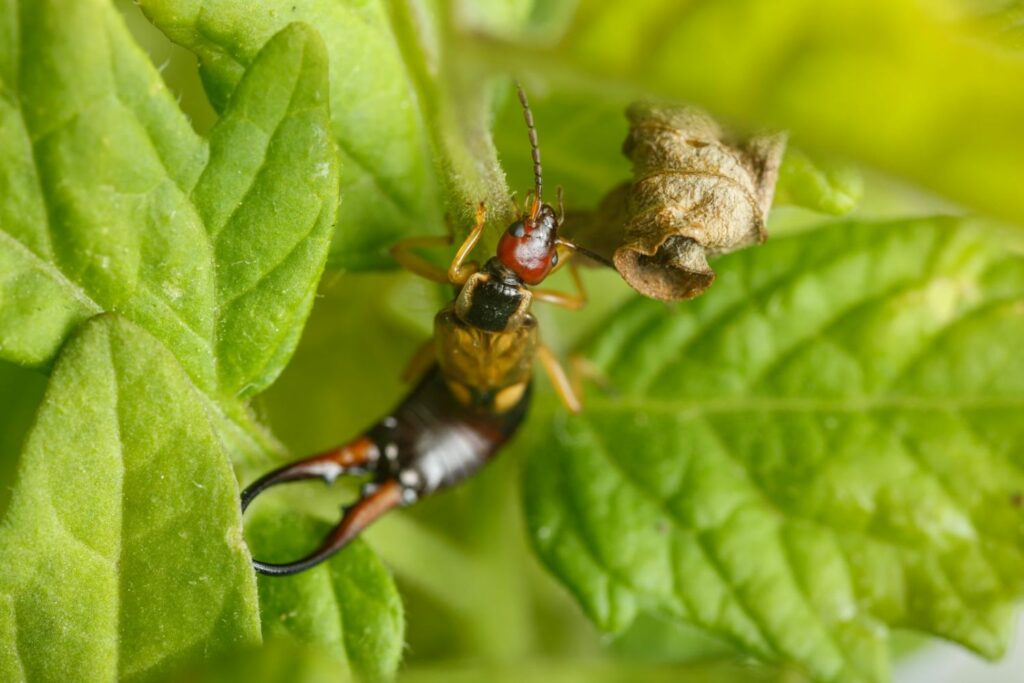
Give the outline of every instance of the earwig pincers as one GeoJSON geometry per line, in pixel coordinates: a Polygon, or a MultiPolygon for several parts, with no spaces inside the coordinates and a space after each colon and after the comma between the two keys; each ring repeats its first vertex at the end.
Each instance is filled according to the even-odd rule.
{"type": "Polygon", "coordinates": [[[534,300],[576,309],[586,302],[581,280],[572,262],[568,264],[578,291],[575,295],[535,288],[579,247],[557,236],[564,217],[558,192],[559,211],[543,201],[540,153],[532,113],[522,88],[517,88],[529,134],[534,171],[534,187],[519,218],[502,233],[495,255],[481,267],[466,260],[483,235],[486,207],[478,205],[475,224],[446,272],[411,250],[451,242],[441,237],[413,237],[400,241],[390,250],[397,263],[424,278],[455,286],[455,298],[434,317],[434,337],[414,356],[406,375],[419,378],[415,387],[391,413],[348,444],[276,469],[256,480],[241,494],[243,512],[264,490],[283,483],[318,478],[331,485],[340,476],[370,476],[357,501],[344,509],[342,519],[309,556],[283,565],[253,560],[256,571],[268,575],[288,575],[313,567],[345,546],[371,523],[395,507],[406,506],[437,491],[452,486],[477,473],[515,433],[525,418],[530,401],[534,358],[540,360],[563,402],[573,413],[581,410],[575,389],[553,354],[539,340],[537,323],[529,308],[534,300]]]}

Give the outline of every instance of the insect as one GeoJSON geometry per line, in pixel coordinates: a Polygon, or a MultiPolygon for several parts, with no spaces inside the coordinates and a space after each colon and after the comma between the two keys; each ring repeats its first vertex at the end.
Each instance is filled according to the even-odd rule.
{"type": "Polygon", "coordinates": [[[390,413],[351,442],[267,473],[244,490],[241,497],[243,512],[261,492],[282,483],[318,478],[330,485],[342,475],[370,475],[356,502],[346,507],[338,524],[308,556],[284,565],[253,560],[256,571],[270,575],[288,575],[311,568],[344,547],[367,526],[393,508],[411,505],[420,499],[465,480],[487,463],[522,424],[530,402],[534,359],[539,360],[569,411],[578,412],[581,406],[572,382],[551,351],[539,341],[537,322],[529,308],[535,300],[577,309],[587,300],[578,271],[568,258],[580,248],[557,235],[565,216],[560,187],[558,193],[558,210],[543,200],[541,158],[533,116],[523,89],[517,85],[531,148],[535,181],[519,218],[503,232],[494,255],[481,267],[467,260],[483,233],[486,218],[483,202],[477,207],[475,223],[446,272],[412,250],[451,242],[443,237],[410,237],[392,247],[392,255],[401,266],[425,278],[455,287],[455,298],[434,317],[434,336],[415,354],[404,376],[419,379],[405,399],[390,413]],[[577,293],[572,294],[536,288],[561,262],[568,262],[577,293]]]}

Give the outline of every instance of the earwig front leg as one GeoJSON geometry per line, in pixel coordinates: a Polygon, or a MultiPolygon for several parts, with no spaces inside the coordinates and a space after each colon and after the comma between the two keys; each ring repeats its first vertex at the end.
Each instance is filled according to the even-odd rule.
{"type": "Polygon", "coordinates": [[[571,310],[577,310],[583,307],[587,302],[587,294],[577,266],[571,261],[568,265],[577,293],[571,294],[545,289],[532,289],[532,300],[558,305],[571,310]]]}
{"type": "Polygon", "coordinates": [[[419,379],[430,367],[436,361],[436,355],[434,339],[433,336],[420,346],[411,358],[404,369],[401,376],[401,380],[406,383],[410,383],[419,379]]]}
{"type": "Polygon", "coordinates": [[[452,240],[451,236],[415,236],[402,239],[390,248],[391,255],[398,264],[410,272],[435,282],[460,286],[478,269],[474,263],[464,263],[483,235],[486,212],[482,201],[476,209],[476,221],[471,231],[458,250],[447,272],[413,251],[417,248],[425,248],[450,245],[452,240]]]}
{"type": "Polygon", "coordinates": [[[582,409],[582,405],[576,389],[577,382],[571,381],[564,369],[552,352],[546,345],[540,344],[537,349],[537,356],[545,370],[556,392],[567,409],[573,413],[579,413],[582,409]]]}
{"type": "Polygon", "coordinates": [[[395,261],[401,266],[407,270],[426,279],[443,284],[449,284],[449,275],[445,270],[412,251],[416,248],[447,246],[453,243],[450,236],[415,236],[402,239],[391,247],[390,252],[395,261]]]}
{"type": "Polygon", "coordinates": [[[458,250],[447,272],[447,281],[454,285],[462,286],[477,269],[475,264],[464,264],[466,259],[478,243],[483,233],[486,215],[485,203],[479,202],[476,212],[476,221],[468,236],[458,250]]]}

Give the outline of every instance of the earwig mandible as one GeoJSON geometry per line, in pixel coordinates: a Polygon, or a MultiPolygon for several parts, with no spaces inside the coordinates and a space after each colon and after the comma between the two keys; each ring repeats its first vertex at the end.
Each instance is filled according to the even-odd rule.
{"type": "Polygon", "coordinates": [[[242,491],[242,512],[267,488],[287,482],[318,478],[330,485],[341,475],[371,475],[356,503],[345,508],[341,520],[314,551],[302,559],[282,565],[253,560],[256,571],[271,575],[289,575],[311,568],[340,550],[371,523],[395,507],[408,506],[423,497],[456,484],[475,474],[520,427],[530,402],[534,359],[538,358],[569,411],[578,412],[581,405],[573,385],[551,351],[539,342],[537,321],[529,311],[532,301],[542,301],[577,310],[587,299],[575,264],[568,263],[577,291],[576,295],[536,288],[559,264],[581,248],[557,235],[564,218],[561,187],[558,192],[559,211],[543,200],[540,152],[532,113],[522,87],[516,86],[527,127],[533,163],[534,183],[521,215],[501,236],[495,255],[481,267],[466,260],[483,234],[486,216],[483,202],[477,207],[475,224],[445,272],[411,250],[451,242],[439,237],[411,237],[398,242],[390,251],[397,263],[421,277],[456,287],[455,298],[434,317],[434,337],[414,356],[404,376],[420,379],[413,390],[392,412],[349,443],[269,472],[242,491]]]}

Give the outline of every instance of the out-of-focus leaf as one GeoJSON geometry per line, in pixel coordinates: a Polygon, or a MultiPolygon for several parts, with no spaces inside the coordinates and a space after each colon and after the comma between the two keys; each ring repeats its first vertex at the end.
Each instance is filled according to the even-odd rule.
{"type": "Polygon", "coordinates": [[[275,0],[256,4],[238,0],[143,0],[140,4],[149,18],[174,41],[196,53],[209,97],[216,108],[223,110],[244,72],[270,37],[291,22],[304,21],[316,27],[326,43],[330,62],[331,132],[339,148],[342,162],[341,183],[343,203],[331,261],[346,268],[377,268],[391,264],[386,247],[403,235],[421,233],[440,222],[439,200],[428,153],[427,135],[412,86],[391,26],[384,1],[275,0]]]}
{"type": "MultiPolygon", "coordinates": [[[[552,90],[529,92],[540,144],[545,180],[550,189],[559,184],[564,188],[566,208],[571,211],[595,207],[607,190],[630,178],[630,162],[622,153],[622,146],[629,129],[625,111],[628,102],[614,97],[598,99],[575,91],[552,90]]],[[[522,198],[533,185],[532,162],[527,132],[519,102],[516,98],[509,98],[495,124],[495,141],[510,179],[510,185],[522,198]]]]}
{"type": "MultiPolygon", "coordinates": [[[[596,208],[609,190],[631,178],[630,163],[621,150],[628,132],[626,112],[628,100],[613,93],[598,99],[582,91],[553,86],[552,90],[531,93],[531,105],[538,128],[546,182],[564,187],[567,210],[571,213],[596,208]]],[[[846,214],[857,205],[863,193],[862,176],[851,166],[814,159],[790,145],[782,161],[774,204],[790,204],[833,215],[846,214]]],[[[508,173],[510,186],[523,192],[532,185],[532,166],[524,123],[518,102],[513,99],[506,104],[495,124],[495,140],[502,162],[508,173]]]]}
{"type": "Polygon", "coordinates": [[[927,12],[926,3],[895,3],[882,0],[845,0],[823,4],[814,0],[768,3],[751,0],[699,0],[684,3],[656,0],[635,3],[583,0],[557,48],[535,48],[475,40],[474,58],[521,70],[524,65],[578,84],[628,88],[706,107],[717,115],[756,128],[767,126],[789,129],[794,143],[811,153],[825,152],[874,166],[1000,216],[1024,221],[1024,194],[1019,191],[1024,173],[1024,90],[1014,86],[1024,81],[1024,65],[1015,54],[993,50],[951,22],[943,22],[927,12]]]}
{"type": "Polygon", "coordinates": [[[516,36],[530,21],[536,6],[544,4],[543,0],[493,0],[486,2],[478,2],[471,0],[456,0],[449,4],[455,20],[462,28],[483,31],[497,35],[516,36]]]}
{"type": "Polygon", "coordinates": [[[187,665],[159,680],[165,683],[266,683],[349,683],[353,679],[338,667],[336,660],[317,649],[300,645],[286,639],[268,641],[264,646],[238,649],[208,661],[187,665]]]}
{"type": "MultiPolygon", "coordinates": [[[[394,674],[402,655],[404,626],[401,602],[390,574],[365,543],[356,541],[322,565],[298,575],[286,577],[259,577],[259,589],[264,635],[269,638],[290,636],[301,642],[315,645],[344,663],[346,671],[362,680],[372,681],[386,678],[394,674]]],[[[268,506],[255,511],[246,531],[255,557],[273,562],[293,561],[313,548],[330,528],[327,524],[277,506],[268,506]]]]}
{"type": "Polygon", "coordinates": [[[258,398],[258,407],[265,411],[272,429],[294,453],[311,453],[347,441],[394,406],[408,388],[399,377],[418,346],[430,338],[432,317],[445,300],[435,296],[439,287],[413,276],[392,272],[347,274],[326,277],[294,359],[276,383],[258,398]]]}
{"type": "Polygon", "coordinates": [[[619,631],[648,609],[702,626],[764,660],[794,662],[819,681],[884,681],[888,626],[919,630],[954,640],[992,658],[1004,648],[1012,602],[1024,592],[1024,422],[1024,361],[1017,347],[1024,336],[1024,261],[982,230],[947,219],[902,223],[841,225],[723,257],[716,292],[672,313],[654,302],[638,299],[607,320],[588,349],[588,357],[606,374],[617,396],[590,395],[584,414],[556,421],[531,456],[525,488],[530,533],[543,560],[562,579],[601,628],[619,631]]]}
{"type": "Polygon", "coordinates": [[[432,668],[413,669],[400,676],[399,683],[475,683],[482,680],[491,683],[517,683],[527,680],[543,681],[547,683],[633,683],[640,680],[646,683],[674,683],[680,681],[687,683],[783,683],[789,679],[770,669],[754,665],[712,661],[672,666],[648,666],[569,661],[565,662],[522,662],[513,666],[479,665],[450,663],[432,668]]]}
{"type": "Polygon", "coordinates": [[[776,204],[790,204],[833,215],[843,215],[853,210],[863,196],[863,179],[859,172],[852,166],[812,159],[800,150],[789,146],[781,164],[775,199],[776,204]]]}
{"type": "Polygon", "coordinates": [[[46,382],[45,376],[40,373],[8,363],[0,361],[0,517],[2,517],[7,507],[18,460],[16,455],[20,451],[42,397],[46,382]]]}
{"type": "Polygon", "coordinates": [[[0,13],[0,33],[21,38],[4,45],[0,65],[0,193],[0,311],[0,357],[22,364],[46,366],[72,329],[88,315],[114,310],[153,333],[173,352],[199,386],[215,400],[211,407],[228,443],[240,461],[257,459],[274,445],[233,397],[257,391],[278,375],[297,342],[326,257],[337,198],[336,157],[328,140],[327,61],[317,33],[298,24],[281,32],[259,56],[212,134],[211,148],[191,130],[151,64],[130,39],[119,16],[105,2],[45,0],[0,13]]]}
{"type": "Polygon", "coordinates": [[[975,2],[966,0],[960,4],[959,9],[966,15],[965,22],[968,26],[977,30],[988,39],[1015,49],[1024,49],[1024,3],[1020,0],[996,0],[989,2],[975,2]]]}
{"type": "Polygon", "coordinates": [[[624,661],[678,663],[705,660],[712,658],[727,660],[738,658],[735,650],[722,640],[710,637],[708,633],[695,626],[656,614],[641,613],[632,624],[609,644],[608,650],[624,661]]]}
{"type": "Polygon", "coordinates": [[[6,681],[143,680],[187,660],[259,640],[257,591],[242,537],[236,483],[201,396],[174,357],[144,330],[120,318],[108,315],[95,318],[66,346],[57,363],[35,424],[26,442],[14,493],[0,538],[0,554],[7,566],[0,580],[0,628],[5,646],[0,649],[0,678],[6,681]]]}

